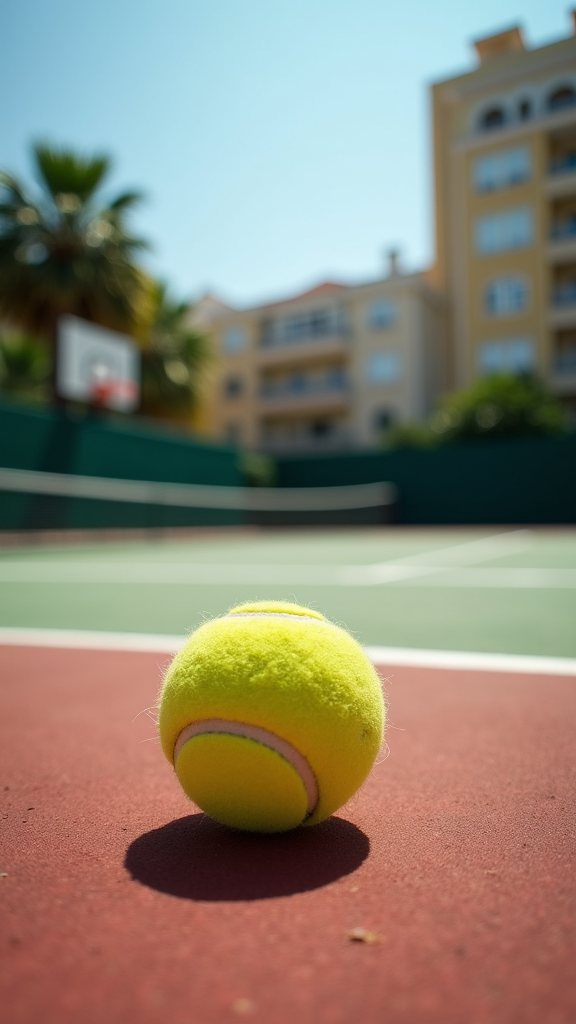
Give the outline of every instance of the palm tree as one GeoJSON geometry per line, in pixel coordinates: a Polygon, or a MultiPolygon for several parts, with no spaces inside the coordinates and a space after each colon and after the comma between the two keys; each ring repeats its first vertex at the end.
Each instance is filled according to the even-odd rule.
{"type": "Polygon", "coordinates": [[[4,316],[17,327],[47,340],[55,347],[57,320],[65,312],[116,329],[130,332],[136,330],[147,295],[146,279],[133,260],[145,243],[127,230],[127,216],[141,197],[137,192],[124,192],[103,206],[98,199],[98,193],[110,169],[110,161],[104,155],[86,159],[70,150],[34,145],[33,158],[40,189],[35,195],[10,174],[0,171],[0,308],[4,316]]]}
{"type": "Polygon", "coordinates": [[[202,372],[210,356],[206,336],[191,325],[193,305],[187,301],[179,301],[171,296],[165,282],[154,282],[149,293],[150,317],[142,359],[142,411],[149,414],[188,419],[198,397],[202,372]]]}

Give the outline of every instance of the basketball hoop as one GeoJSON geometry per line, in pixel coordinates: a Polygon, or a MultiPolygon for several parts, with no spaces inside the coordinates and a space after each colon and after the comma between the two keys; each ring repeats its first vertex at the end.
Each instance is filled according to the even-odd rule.
{"type": "Polygon", "coordinates": [[[91,388],[91,405],[98,409],[110,409],[123,410],[126,406],[137,402],[138,396],[138,389],[134,381],[123,379],[95,379],[91,388]]]}
{"type": "Polygon", "coordinates": [[[108,409],[118,412],[131,413],[137,409],[140,397],[140,355],[138,347],[132,339],[119,333],[73,316],[60,317],[58,325],[58,346],[57,379],[58,392],[63,398],[86,403],[95,411],[108,409]]]}

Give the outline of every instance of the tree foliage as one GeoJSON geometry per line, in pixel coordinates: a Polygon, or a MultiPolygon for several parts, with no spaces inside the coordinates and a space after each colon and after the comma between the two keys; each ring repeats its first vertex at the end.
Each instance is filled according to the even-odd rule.
{"type": "Polygon", "coordinates": [[[432,447],[441,444],[472,439],[552,435],[562,433],[567,427],[565,411],[559,402],[536,376],[524,375],[495,375],[480,379],[468,389],[450,394],[441,401],[437,410],[426,424],[400,424],[388,432],[384,441],[387,448],[432,447]]]}
{"type": "Polygon", "coordinates": [[[34,337],[16,334],[0,338],[0,390],[14,398],[36,403],[47,402],[49,395],[49,386],[51,362],[47,346],[34,337]]]}
{"type": "Polygon", "coordinates": [[[191,411],[198,397],[203,370],[208,359],[209,348],[205,336],[190,326],[192,303],[173,299],[165,282],[154,282],[151,286],[149,306],[150,318],[145,334],[145,345],[142,355],[142,412],[154,415],[184,414],[191,411]]]}
{"type": "Polygon", "coordinates": [[[123,192],[110,202],[100,203],[99,193],[110,170],[110,160],[104,156],[84,158],[70,150],[37,145],[33,147],[34,168],[39,187],[34,191],[10,174],[0,171],[0,306],[4,315],[18,328],[38,336],[53,340],[59,315],[67,313],[119,330],[134,331],[141,318],[146,295],[145,280],[134,259],[146,243],[129,232],[127,220],[140,196],[137,192],[123,192]]]}

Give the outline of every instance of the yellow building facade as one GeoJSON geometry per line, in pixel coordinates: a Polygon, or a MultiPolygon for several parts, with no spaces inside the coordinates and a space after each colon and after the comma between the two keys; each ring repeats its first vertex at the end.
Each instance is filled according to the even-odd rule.
{"type": "Polygon", "coordinates": [[[211,436],[264,451],[303,450],[331,450],[378,445],[384,431],[396,421],[422,419],[431,411],[437,394],[448,385],[443,302],[422,275],[399,274],[394,257],[387,277],[363,285],[349,286],[329,281],[295,297],[241,311],[210,301],[209,313],[201,303],[196,316],[209,321],[215,361],[205,400],[211,416],[211,436]]]}
{"type": "Polygon", "coordinates": [[[434,191],[436,250],[434,265],[419,274],[401,274],[394,253],[383,278],[359,286],[328,282],[295,297],[248,309],[234,309],[208,296],[196,308],[196,322],[210,330],[214,357],[202,412],[203,430],[214,438],[265,451],[368,448],[380,445],[384,431],[393,423],[426,418],[443,392],[470,385],[479,376],[500,372],[537,372],[576,413],[576,38],[572,36],[540,48],[527,50],[519,27],[476,41],[477,68],[432,85],[434,191]]]}
{"type": "Polygon", "coordinates": [[[479,65],[474,71],[437,83],[432,87],[436,231],[436,263],[431,273],[434,284],[446,298],[453,386],[462,388],[484,373],[535,371],[567,402],[576,401],[576,40],[574,36],[535,50],[527,50],[519,27],[476,42],[479,65]]]}

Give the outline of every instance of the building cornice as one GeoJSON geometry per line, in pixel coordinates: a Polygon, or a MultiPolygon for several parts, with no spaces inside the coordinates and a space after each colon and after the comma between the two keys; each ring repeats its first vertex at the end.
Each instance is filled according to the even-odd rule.
{"type": "Polygon", "coordinates": [[[525,83],[527,74],[535,74],[558,68],[564,59],[564,54],[558,54],[558,48],[566,49],[565,60],[569,70],[574,70],[570,63],[576,57],[576,37],[569,38],[535,51],[529,51],[509,57],[506,61],[498,62],[499,68],[491,65],[482,66],[464,75],[433,83],[432,88],[439,93],[444,101],[452,103],[479,93],[496,89],[517,81],[525,83]]]}

